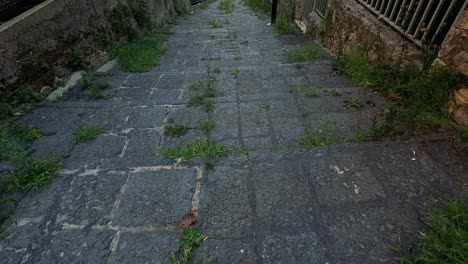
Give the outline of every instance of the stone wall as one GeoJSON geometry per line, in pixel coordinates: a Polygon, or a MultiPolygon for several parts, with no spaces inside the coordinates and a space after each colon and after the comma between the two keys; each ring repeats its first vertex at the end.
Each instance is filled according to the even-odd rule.
{"type": "Polygon", "coordinates": [[[438,57],[435,62],[439,64],[446,65],[450,66],[455,68],[466,75],[468,75],[468,6],[462,13],[458,21],[450,31],[445,40],[442,44],[439,52],[438,57]]]}
{"type": "Polygon", "coordinates": [[[34,81],[51,84],[56,76],[65,76],[75,69],[68,67],[66,61],[74,58],[73,50],[82,50],[87,64],[92,67],[101,64],[106,57],[106,48],[100,43],[99,36],[106,36],[110,30],[110,18],[112,7],[118,3],[133,4],[138,1],[144,1],[147,5],[154,23],[161,23],[174,17],[177,13],[189,8],[190,0],[83,0],[79,1],[73,0],[47,0],[17,17],[5,23],[0,25],[0,94],[4,94],[10,90],[20,88],[25,81],[21,68],[25,59],[43,63],[52,73],[45,76],[36,76],[34,81]]]}
{"type": "Polygon", "coordinates": [[[356,46],[364,48],[367,52],[370,59],[374,61],[380,58],[395,60],[401,56],[403,49],[407,49],[407,57],[414,61],[420,61],[420,52],[416,46],[386,25],[356,1],[352,0],[330,0],[328,14],[323,20],[315,16],[308,16],[305,21],[310,31],[320,39],[321,44],[336,54],[343,48],[356,46]]]}

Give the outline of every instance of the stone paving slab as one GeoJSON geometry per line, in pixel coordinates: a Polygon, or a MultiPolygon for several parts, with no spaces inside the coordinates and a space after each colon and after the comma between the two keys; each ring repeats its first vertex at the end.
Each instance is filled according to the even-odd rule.
{"type": "MultiPolygon", "coordinates": [[[[266,17],[258,16],[237,1],[234,13],[220,14],[215,3],[206,10],[196,9],[194,14],[180,18],[172,27],[172,34],[160,64],[146,73],[125,73],[119,65],[97,79],[111,84],[110,98],[92,101],[78,84],[61,101],[44,103],[18,120],[24,124],[39,127],[45,135],[33,143],[30,151],[39,158],[53,152],[63,158],[61,174],[41,189],[32,191],[21,201],[0,245],[0,263],[167,263],[166,257],[177,247],[180,232],[175,223],[190,211],[198,216],[198,225],[208,238],[194,253],[196,258],[227,263],[396,263],[397,253],[390,248],[401,242],[408,249],[412,233],[422,229],[421,216],[430,196],[448,198],[462,195],[468,180],[465,173],[468,163],[465,157],[457,156],[457,147],[451,142],[429,139],[414,140],[407,142],[384,141],[346,143],[308,150],[299,148],[299,141],[306,128],[319,131],[327,121],[336,134],[343,137],[352,135],[354,127],[370,127],[374,114],[382,108],[383,100],[368,90],[354,86],[350,79],[334,72],[328,55],[313,40],[299,36],[276,36],[266,17]],[[158,149],[191,143],[206,137],[239,151],[231,155],[210,160],[215,166],[210,172],[203,169],[204,157],[174,164],[158,153],[158,149]],[[211,99],[216,107],[210,113],[187,105],[194,92],[192,85],[211,77],[216,78],[217,95],[211,99]],[[313,44],[319,49],[320,59],[307,63],[289,63],[286,52],[293,47],[304,44],[313,44]],[[90,143],[73,144],[72,135],[78,127],[99,124],[106,132],[90,143]],[[191,129],[181,137],[164,136],[164,124],[184,123],[191,129]],[[343,101],[355,96],[368,103],[363,109],[344,109],[343,101]],[[304,83],[316,91],[317,97],[312,98],[290,90],[304,83]],[[214,119],[217,126],[207,135],[199,127],[200,121],[214,119]],[[216,20],[224,24],[222,29],[212,29],[209,23],[216,20]],[[343,95],[334,97],[328,94],[328,89],[338,89],[343,95]],[[240,74],[236,77],[232,71],[237,69],[240,74]]],[[[10,170],[8,164],[1,163],[0,170],[10,170]]]]}

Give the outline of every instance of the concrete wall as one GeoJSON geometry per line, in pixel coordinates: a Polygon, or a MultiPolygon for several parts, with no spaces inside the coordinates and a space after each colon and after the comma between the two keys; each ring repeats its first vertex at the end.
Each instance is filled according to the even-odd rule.
{"type": "MultiPolygon", "coordinates": [[[[52,76],[65,76],[72,70],[64,66],[72,47],[84,50],[87,63],[93,66],[101,63],[105,54],[105,48],[96,41],[96,34],[109,32],[110,24],[109,20],[112,7],[118,3],[131,4],[138,0],[48,0],[0,26],[0,94],[4,93],[13,86],[20,86],[24,81],[21,75],[21,65],[26,57],[38,58],[51,66],[52,76]],[[77,38],[76,43],[71,44],[65,42],[68,35],[77,38]]],[[[148,6],[154,22],[160,23],[175,16],[176,9],[189,8],[190,0],[143,0],[148,6]]],[[[52,77],[48,76],[49,81],[39,77],[38,83],[50,83],[52,77]]]]}
{"type": "Polygon", "coordinates": [[[448,65],[453,67],[457,69],[466,75],[468,75],[468,6],[462,13],[459,19],[447,36],[444,42],[443,42],[439,51],[438,57],[435,62],[444,65],[448,65]]]}

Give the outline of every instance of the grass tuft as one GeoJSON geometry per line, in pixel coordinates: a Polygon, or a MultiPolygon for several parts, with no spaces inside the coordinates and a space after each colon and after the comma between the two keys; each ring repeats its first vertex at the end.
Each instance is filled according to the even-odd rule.
{"type": "Polygon", "coordinates": [[[193,250],[199,246],[202,241],[203,241],[204,237],[200,229],[195,227],[189,227],[191,228],[184,229],[180,238],[178,247],[172,254],[167,257],[168,262],[171,264],[179,264],[198,263],[202,263],[199,261],[193,262],[192,257],[193,259],[193,250]]]}
{"type": "Polygon", "coordinates": [[[206,133],[209,133],[215,128],[216,124],[215,120],[211,119],[207,119],[209,120],[202,121],[200,125],[200,129],[206,133]]]}
{"type": "Polygon", "coordinates": [[[95,125],[91,126],[86,126],[78,128],[73,135],[73,142],[76,144],[85,142],[90,141],[95,139],[100,135],[104,133],[105,131],[103,127],[99,125],[95,125]]]}
{"type": "Polygon", "coordinates": [[[134,41],[129,43],[123,44],[113,48],[112,52],[114,56],[118,58],[119,62],[126,71],[131,72],[145,72],[150,70],[154,66],[158,65],[160,57],[164,54],[166,49],[162,45],[163,42],[168,40],[168,34],[150,34],[134,41]]]}
{"type": "Polygon", "coordinates": [[[343,140],[334,133],[331,129],[329,122],[325,122],[321,121],[322,128],[317,131],[310,128],[306,128],[300,140],[300,147],[306,149],[310,149],[318,147],[324,147],[342,142],[343,140]]]}
{"type": "Polygon", "coordinates": [[[164,156],[168,158],[172,161],[179,159],[185,160],[189,160],[193,158],[201,156],[212,157],[219,157],[227,155],[233,152],[228,148],[223,145],[208,139],[201,139],[193,143],[177,147],[172,147],[164,148],[160,151],[164,156]]]}
{"type": "Polygon", "coordinates": [[[327,90],[326,89],[326,93],[329,95],[337,97],[341,96],[342,94],[339,89],[335,88],[327,90]]]}
{"type": "Polygon", "coordinates": [[[82,80],[81,84],[82,88],[91,92],[88,94],[89,98],[94,99],[100,99],[105,98],[103,92],[108,89],[111,88],[111,85],[107,83],[98,80],[94,77],[87,76],[82,80]]]}
{"type": "Polygon", "coordinates": [[[273,25],[276,33],[280,35],[294,35],[296,32],[296,30],[294,26],[286,20],[284,19],[278,19],[273,25]]]}
{"type": "Polygon", "coordinates": [[[232,75],[236,78],[238,78],[239,74],[240,76],[241,71],[240,70],[236,68],[237,69],[233,69],[231,72],[232,75]]]}
{"type": "Polygon", "coordinates": [[[268,1],[260,0],[243,0],[243,3],[255,12],[267,14],[271,12],[271,5],[268,1]]]}
{"type": "Polygon", "coordinates": [[[423,220],[427,227],[426,231],[419,233],[416,244],[409,256],[401,257],[401,264],[420,264],[443,263],[468,263],[468,214],[467,199],[447,202],[442,209],[431,211],[423,220]]]}
{"type": "Polygon", "coordinates": [[[188,132],[190,128],[186,125],[184,124],[176,123],[174,124],[167,124],[163,126],[164,135],[174,137],[179,137],[184,135],[188,132]]]}
{"type": "Polygon", "coordinates": [[[314,60],[317,56],[317,50],[314,45],[310,44],[310,45],[295,48],[288,52],[288,58],[290,62],[306,62],[314,60]]]}
{"type": "Polygon", "coordinates": [[[214,29],[222,28],[223,27],[221,23],[216,21],[211,21],[210,24],[210,26],[214,29]]]}
{"type": "Polygon", "coordinates": [[[301,93],[309,97],[318,97],[318,95],[315,90],[310,87],[306,84],[302,84],[297,87],[290,90],[291,92],[296,93],[301,93]]]}
{"type": "Polygon", "coordinates": [[[364,107],[365,105],[365,104],[362,100],[355,96],[352,97],[352,98],[345,100],[343,100],[343,106],[347,109],[359,109],[364,107]]]}
{"type": "Polygon", "coordinates": [[[218,5],[218,11],[219,9],[220,13],[225,14],[232,13],[234,11],[235,5],[234,1],[232,0],[222,0],[218,5]]]}

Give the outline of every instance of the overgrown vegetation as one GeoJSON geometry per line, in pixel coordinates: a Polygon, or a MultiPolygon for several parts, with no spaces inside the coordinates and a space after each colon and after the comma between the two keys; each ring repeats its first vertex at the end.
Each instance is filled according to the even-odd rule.
{"type": "Polygon", "coordinates": [[[211,27],[215,29],[220,28],[222,28],[223,27],[221,23],[222,22],[215,21],[211,21],[210,24],[211,27]]]}
{"type": "Polygon", "coordinates": [[[415,247],[411,249],[409,256],[401,257],[401,264],[421,264],[444,263],[468,263],[468,201],[466,197],[464,199],[456,200],[445,203],[440,209],[436,209],[428,213],[423,220],[427,227],[425,231],[419,233],[415,247]]]}
{"type": "Polygon", "coordinates": [[[111,86],[111,85],[107,83],[98,80],[95,76],[91,75],[86,75],[81,82],[81,87],[84,89],[89,91],[89,95],[88,93],[89,98],[94,99],[101,99],[106,97],[103,93],[105,92],[104,91],[112,87],[111,86]]]}
{"type": "Polygon", "coordinates": [[[296,33],[296,30],[293,24],[292,24],[283,18],[280,18],[276,20],[276,21],[273,25],[276,33],[280,35],[292,35],[296,33]]]}
{"type": "Polygon", "coordinates": [[[167,259],[170,264],[176,264],[203,263],[200,261],[193,262],[193,250],[199,246],[202,241],[203,241],[204,237],[200,229],[195,227],[190,227],[183,230],[180,238],[178,247],[171,255],[167,256],[167,259]]]}
{"type": "Polygon", "coordinates": [[[390,63],[383,60],[375,64],[371,63],[365,52],[358,49],[352,49],[341,54],[335,64],[336,69],[342,73],[348,74],[356,85],[372,88],[375,91],[387,96],[387,103],[384,110],[380,114],[379,118],[375,120],[374,125],[375,136],[410,136],[415,133],[440,127],[447,128],[452,127],[448,113],[448,103],[450,94],[458,83],[467,83],[466,77],[447,68],[426,66],[420,67],[405,62],[404,55],[397,63],[390,63]]]}
{"type": "Polygon", "coordinates": [[[290,91],[294,93],[301,93],[309,97],[318,97],[318,95],[316,91],[308,85],[306,84],[300,84],[300,85],[296,87],[291,89],[290,91]]]}
{"type": "Polygon", "coordinates": [[[223,145],[208,139],[201,139],[191,144],[184,145],[177,147],[170,147],[161,149],[162,155],[168,158],[172,161],[175,161],[179,159],[185,160],[189,160],[196,157],[213,157],[218,158],[223,156],[228,155],[234,151],[228,148],[223,145]]]}
{"type": "Polygon", "coordinates": [[[173,124],[167,124],[163,126],[164,135],[174,137],[179,137],[184,135],[188,132],[190,128],[186,125],[181,123],[175,123],[173,124]]]}
{"type": "Polygon", "coordinates": [[[95,139],[100,135],[104,133],[105,131],[103,127],[99,125],[93,125],[91,126],[84,126],[79,128],[74,132],[73,137],[73,142],[76,144],[85,142],[90,141],[95,139]]]}
{"type": "Polygon", "coordinates": [[[288,58],[290,62],[306,62],[314,60],[317,56],[317,50],[314,45],[310,44],[305,46],[299,47],[293,49],[288,52],[288,58]]]}
{"type": "Polygon", "coordinates": [[[225,14],[232,13],[234,11],[235,5],[235,4],[233,0],[221,0],[219,4],[218,5],[218,11],[219,9],[220,13],[225,14]]]}

